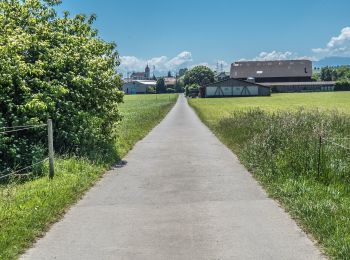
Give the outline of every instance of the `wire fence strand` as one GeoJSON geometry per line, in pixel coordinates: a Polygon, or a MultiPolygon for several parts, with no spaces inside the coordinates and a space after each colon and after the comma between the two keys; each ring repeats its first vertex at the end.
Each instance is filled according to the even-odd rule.
{"type": "Polygon", "coordinates": [[[30,126],[23,128],[16,129],[4,131],[0,132],[0,134],[6,134],[16,132],[22,131],[30,129],[38,128],[42,127],[46,127],[47,125],[48,124],[43,124],[41,125],[36,125],[30,126]]]}
{"type": "Polygon", "coordinates": [[[21,128],[32,127],[46,125],[48,124],[39,124],[41,125],[35,124],[37,125],[26,125],[18,126],[4,127],[0,127],[0,129],[5,129],[3,130],[10,129],[14,129],[21,128]]]}
{"type": "Polygon", "coordinates": [[[346,150],[349,150],[350,152],[350,147],[347,147],[341,144],[335,142],[330,139],[323,138],[325,139],[324,140],[332,144],[332,145],[340,147],[346,150]]]}
{"type": "Polygon", "coordinates": [[[42,163],[43,163],[49,159],[48,157],[44,159],[31,165],[15,171],[10,173],[3,176],[0,176],[0,180],[5,178],[13,176],[17,176],[21,175],[22,176],[26,176],[24,175],[28,176],[34,173],[22,174],[17,174],[20,172],[31,168],[42,163]]]}

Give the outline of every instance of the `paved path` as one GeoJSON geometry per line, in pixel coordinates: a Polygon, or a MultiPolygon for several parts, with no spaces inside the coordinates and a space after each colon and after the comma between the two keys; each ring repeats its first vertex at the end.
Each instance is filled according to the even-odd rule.
{"type": "Polygon", "coordinates": [[[318,259],[322,257],[314,245],[281,208],[272,200],[267,198],[266,194],[237,159],[201,122],[188,105],[184,97],[180,97],[175,107],[167,116],[146,138],[139,142],[126,158],[127,165],[109,172],[82,200],[67,213],[63,220],[55,224],[45,237],[23,256],[23,259],[154,259],[276,259],[318,259]]]}

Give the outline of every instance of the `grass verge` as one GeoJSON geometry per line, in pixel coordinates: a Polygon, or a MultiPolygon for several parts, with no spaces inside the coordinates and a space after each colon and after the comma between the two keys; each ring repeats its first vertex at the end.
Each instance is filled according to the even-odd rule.
{"type": "MultiPolygon", "coordinates": [[[[342,147],[350,147],[350,140],[341,138],[350,137],[350,118],[347,105],[343,106],[334,99],[329,101],[327,107],[331,109],[327,111],[319,102],[320,93],[313,94],[307,93],[311,96],[296,96],[300,94],[278,94],[279,104],[274,103],[274,97],[267,99],[255,99],[260,106],[253,106],[244,98],[238,98],[203,100],[197,99],[188,101],[203,121],[219,138],[225,144],[236,153],[243,164],[250,170],[272,198],[277,199],[305,231],[313,235],[328,256],[334,259],[350,259],[350,151],[342,147]],[[296,105],[292,111],[285,111],[291,103],[296,105]],[[343,112],[334,111],[335,105],[343,112]],[[298,104],[294,98],[302,98],[298,104]],[[334,139],[341,147],[333,144],[334,139]],[[319,141],[320,134],[322,138],[321,147],[319,141]],[[298,106],[305,109],[297,109],[298,106]]],[[[333,93],[321,93],[333,95],[333,93]]]]}
{"type": "MultiPolygon", "coordinates": [[[[56,173],[55,178],[51,181],[46,177],[37,178],[26,182],[15,182],[11,184],[0,186],[0,259],[14,259],[33,243],[37,237],[43,235],[48,229],[50,225],[56,221],[65,213],[66,209],[77,201],[103,174],[115,161],[111,159],[116,157],[106,154],[103,159],[93,162],[87,159],[75,157],[64,157],[58,158],[55,162],[56,173]]],[[[158,124],[169,111],[176,101],[178,95],[163,95],[145,95],[125,96],[125,104],[121,104],[120,109],[123,116],[122,122],[118,125],[116,143],[117,156],[122,159],[135,143],[144,137],[154,126],[158,124]]]]}

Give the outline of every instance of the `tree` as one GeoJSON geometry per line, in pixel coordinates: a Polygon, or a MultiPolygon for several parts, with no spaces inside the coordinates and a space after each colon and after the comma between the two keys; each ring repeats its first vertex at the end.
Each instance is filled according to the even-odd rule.
{"type": "MultiPolygon", "coordinates": [[[[102,40],[93,26],[96,16],[77,15],[71,18],[66,11],[62,17],[56,14],[54,6],[61,2],[57,0],[32,0],[28,1],[18,0],[2,0],[0,6],[0,127],[12,127],[22,125],[44,124],[48,118],[53,119],[55,132],[54,138],[56,151],[75,153],[88,153],[95,147],[104,147],[113,140],[116,124],[121,118],[118,109],[118,103],[122,102],[123,95],[120,90],[121,80],[116,71],[119,61],[116,45],[102,40]]],[[[42,159],[41,148],[45,146],[45,129],[33,129],[33,130],[0,137],[0,170],[9,168],[14,165],[30,165],[34,161],[42,159]]]]}
{"type": "Polygon", "coordinates": [[[187,85],[185,88],[185,95],[188,96],[189,96],[194,93],[197,94],[198,94],[199,90],[199,87],[201,87],[197,84],[190,84],[192,85],[187,85]]]}
{"type": "Polygon", "coordinates": [[[179,77],[181,77],[185,75],[185,73],[189,70],[187,68],[183,68],[179,70],[179,77]]]}
{"type": "Polygon", "coordinates": [[[332,71],[333,71],[330,67],[326,66],[328,67],[323,67],[321,70],[320,77],[322,81],[332,81],[332,71]]]}
{"type": "Polygon", "coordinates": [[[160,78],[157,80],[156,87],[156,92],[159,93],[164,93],[166,92],[166,88],[164,78],[160,78]]]}
{"type": "Polygon", "coordinates": [[[214,72],[209,68],[205,66],[199,65],[201,66],[197,66],[190,70],[186,72],[185,76],[184,77],[184,84],[187,85],[195,84],[202,85],[208,84],[214,82],[214,72]]]}

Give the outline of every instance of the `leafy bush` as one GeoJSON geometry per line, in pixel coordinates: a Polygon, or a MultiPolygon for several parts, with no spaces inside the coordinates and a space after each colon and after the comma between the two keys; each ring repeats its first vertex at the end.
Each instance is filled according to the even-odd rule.
{"type": "MultiPolygon", "coordinates": [[[[0,126],[5,127],[46,123],[47,118],[52,118],[54,123],[55,150],[61,152],[85,153],[91,151],[93,147],[104,147],[112,139],[114,126],[120,119],[117,103],[122,102],[123,95],[120,89],[121,81],[115,69],[119,64],[118,54],[114,43],[107,43],[99,38],[96,31],[93,27],[95,16],[78,15],[72,18],[66,12],[62,18],[57,15],[52,7],[61,2],[57,0],[44,1],[36,0],[29,1],[13,0],[0,1],[0,126]]],[[[34,129],[11,134],[0,134],[0,171],[10,167],[26,165],[43,156],[46,145],[46,129],[34,129]]]]}
{"type": "Polygon", "coordinates": [[[160,78],[157,80],[156,87],[156,92],[159,93],[164,93],[166,92],[166,88],[164,78],[160,78]]]}
{"type": "Polygon", "coordinates": [[[350,80],[339,80],[341,81],[337,81],[335,85],[335,89],[333,90],[338,91],[350,91],[350,80]]]}
{"type": "Polygon", "coordinates": [[[205,85],[214,82],[214,72],[209,68],[205,66],[199,65],[201,66],[197,66],[186,72],[184,78],[184,84],[187,85],[195,84],[200,85],[205,85]]]}
{"type": "Polygon", "coordinates": [[[156,88],[154,87],[147,87],[146,92],[148,94],[156,94],[156,88]]]}
{"type": "Polygon", "coordinates": [[[199,85],[197,84],[190,84],[192,85],[187,85],[185,88],[185,94],[186,96],[190,96],[191,94],[196,93],[198,94],[199,90],[199,85]]]}
{"type": "Polygon", "coordinates": [[[168,93],[175,93],[175,90],[172,88],[167,88],[166,91],[168,93]]]}

